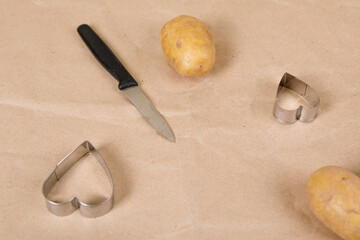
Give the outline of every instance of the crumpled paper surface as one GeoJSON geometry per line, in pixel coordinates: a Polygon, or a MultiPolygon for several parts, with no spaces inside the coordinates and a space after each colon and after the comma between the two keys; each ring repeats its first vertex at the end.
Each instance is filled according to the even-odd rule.
{"type": "Polygon", "coordinates": [[[360,53],[360,2],[355,0],[339,1],[296,1],[276,0],[242,1],[181,1],[53,0],[1,0],[0,6],[0,239],[260,239],[308,239],[327,240],[339,238],[315,219],[308,206],[306,198],[306,182],[311,172],[325,165],[339,165],[360,174],[360,94],[360,53]],[[115,204],[113,210],[103,217],[93,219],[85,218],[77,211],[66,217],[56,217],[47,211],[40,187],[53,167],[68,153],[86,139],[96,146],[108,164],[115,182],[115,204]],[[213,70],[205,76],[193,79],[180,76],[169,67],[162,52],[160,42],[160,29],[168,20],[182,14],[192,15],[204,21],[212,32],[217,48],[217,61],[213,70]],[[116,82],[93,57],[76,32],[77,26],[83,23],[91,25],[121,60],[159,111],[164,115],[176,136],[176,145],[159,136],[117,88],[116,82]],[[284,72],[288,72],[307,83],[317,91],[321,99],[318,119],[311,123],[280,124],[272,117],[272,109],[278,84],[284,72]]]}

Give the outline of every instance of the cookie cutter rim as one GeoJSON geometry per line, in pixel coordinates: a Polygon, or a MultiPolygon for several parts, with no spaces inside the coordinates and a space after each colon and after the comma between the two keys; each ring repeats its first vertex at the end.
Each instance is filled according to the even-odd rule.
{"type": "Polygon", "coordinates": [[[310,122],[314,120],[317,116],[317,112],[319,107],[320,101],[319,96],[314,89],[312,89],[309,85],[288,73],[284,73],[284,74],[279,84],[276,95],[276,98],[273,110],[273,115],[278,121],[283,124],[290,124],[294,123],[298,120],[305,122],[310,122]],[[310,105],[310,107],[301,105],[296,109],[291,110],[283,108],[278,104],[279,100],[279,93],[285,88],[290,89],[298,94],[304,98],[310,105]]]}
{"type": "Polygon", "coordinates": [[[66,157],[61,160],[50,173],[43,183],[42,190],[43,195],[46,201],[47,209],[53,214],[59,216],[65,216],[70,214],[79,209],[81,214],[87,217],[93,218],[101,216],[107,213],[112,209],[114,202],[114,185],[111,173],[105,161],[100,154],[96,149],[90,142],[86,140],[69,153],[66,157]],[[52,201],[47,198],[47,196],[52,188],[71,167],[83,157],[90,152],[94,156],[102,167],[106,174],[111,185],[112,190],[111,194],[108,198],[101,202],[94,204],[87,204],[80,201],[75,195],[71,200],[61,203],[52,201]]]}

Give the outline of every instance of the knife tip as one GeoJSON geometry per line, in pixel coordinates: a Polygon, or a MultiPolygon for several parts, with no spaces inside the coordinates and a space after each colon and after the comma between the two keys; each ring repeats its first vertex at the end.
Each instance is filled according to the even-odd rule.
{"type": "Polygon", "coordinates": [[[166,139],[172,142],[176,143],[176,140],[174,135],[173,134],[173,133],[169,134],[162,134],[166,139]]]}
{"type": "Polygon", "coordinates": [[[174,136],[171,137],[167,139],[170,141],[176,143],[176,140],[174,136]]]}

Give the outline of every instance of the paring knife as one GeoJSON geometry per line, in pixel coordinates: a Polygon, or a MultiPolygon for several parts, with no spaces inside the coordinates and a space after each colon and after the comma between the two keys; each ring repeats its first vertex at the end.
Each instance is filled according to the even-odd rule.
{"type": "Polygon", "coordinates": [[[170,141],[175,142],[174,134],[165,120],[152,104],[148,98],[144,94],[138,86],[138,84],[113,53],[96,33],[92,30],[90,26],[83,24],[78,27],[78,32],[85,43],[95,57],[102,65],[119,83],[118,87],[129,99],[132,103],[151,125],[162,135],[170,141]]]}

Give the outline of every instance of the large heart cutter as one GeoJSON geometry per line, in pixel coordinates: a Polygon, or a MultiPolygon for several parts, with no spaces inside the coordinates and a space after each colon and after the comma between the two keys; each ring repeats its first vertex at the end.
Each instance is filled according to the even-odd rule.
{"type": "Polygon", "coordinates": [[[65,216],[70,214],[77,209],[79,209],[82,215],[93,218],[101,216],[105,214],[111,210],[113,206],[114,201],[113,197],[114,193],[114,186],[112,176],[108,168],[106,163],[100,154],[90,142],[85,141],[77,147],[56,165],[44,182],[42,188],[42,192],[45,198],[47,207],[49,211],[55,215],[60,216],[65,216]],[[61,203],[51,201],[46,197],[52,188],[71,167],[79,160],[84,157],[87,153],[91,153],[95,157],[102,167],[106,174],[111,185],[112,191],[111,195],[105,200],[101,202],[94,204],[87,204],[82,202],[75,196],[69,201],[61,203]]]}
{"type": "Polygon", "coordinates": [[[304,82],[300,80],[288,73],[285,73],[282,78],[279,84],[277,91],[276,98],[274,106],[273,113],[276,119],[281,123],[286,124],[290,124],[295,122],[299,120],[303,122],[309,122],[313,121],[316,117],[320,102],[320,99],[317,93],[309,86],[304,82]],[[296,109],[292,110],[282,108],[279,104],[279,97],[281,92],[285,88],[290,89],[298,94],[304,98],[309,104],[309,106],[305,106],[301,105],[296,109]]]}

